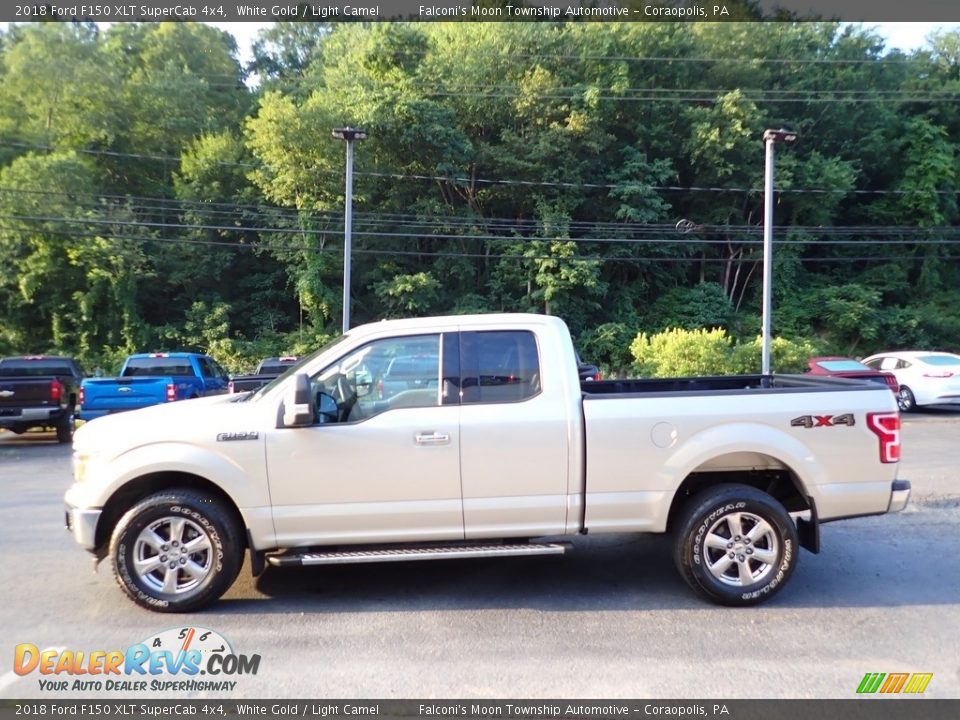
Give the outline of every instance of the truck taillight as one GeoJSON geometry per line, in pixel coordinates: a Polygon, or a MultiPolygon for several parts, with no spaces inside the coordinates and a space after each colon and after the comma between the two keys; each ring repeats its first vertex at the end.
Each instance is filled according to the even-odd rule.
{"type": "Polygon", "coordinates": [[[59,403],[61,399],[62,395],[62,386],[59,380],[53,380],[50,385],[50,399],[51,401],[59,403]]]}
{"type": "Polygon", "coordinates": [[[376,390],[378,399],[384,399],[384,387],[382,379],[379,379],[376,384],[376,390]]]}
{"type": "Polygon", "coordinates": [[[228,383],[228,393],[232,394],[235,392],[234,387],[234,383],[231,379],[228,383]]]}
{"type": "Polygon", "coordinates": [[[82,386],[79,390],[79,396],[78,394],[79,400],[79,405],[82,406],[85,404],[85,391],[83,387],[82,386]]]}
{"type": "Polygon", "coordinates": [[[885,463],[897,463],[900,459],[900,413],[867,413],[867,425],[878,437],[880,445],[880,462],[885,463]]]}
{"type": "Polygon", "coordinates": [[[177,397],[177,389],[175,383],[168,383],[166,386],[166,401],[169,402],[176,401],[177,397]]]}

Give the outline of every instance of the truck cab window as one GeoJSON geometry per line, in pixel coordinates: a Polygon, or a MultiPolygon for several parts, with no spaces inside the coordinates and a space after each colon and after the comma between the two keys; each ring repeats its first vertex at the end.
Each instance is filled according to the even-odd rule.
{"type": "MultiPolygon", "coordinates": [[[[427,407],[440,405],[440,360],[441,336],[436,334],[398,337],[373,341],[356,350],[312,378],[313,389],[316,394],[325,393],[333,398],[338,407],[336,422],[358,422],[390,410],[415,407],[427,407]]],[[[320,417],[320,422],[331,422],[332,412],[320,417]]]]}
{"type": "Polygon", "coordinates": [[[487,331],[461,333],[462,403],[495,403],[523,401],[538,394],[541,390],[539,352],[534,334],[528,331],[487,331]]]}

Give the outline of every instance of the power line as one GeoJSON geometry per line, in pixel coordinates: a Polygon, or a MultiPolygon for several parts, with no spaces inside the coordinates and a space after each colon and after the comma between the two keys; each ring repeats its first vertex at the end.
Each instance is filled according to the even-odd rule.
{"type": "MultiPolygon", "coordinates": [[[[761,262],[759,257],[740,258],[691,256],[687,255],[621,256],[583,256],[537,255],[517,253],[500,253],[496,254],[441,251],[429,251],[378,249],[359,249],[353,251],[359,255],[429,258],[453,258],[480,259],[488,261],[508,260],[549,261],[594,264],[652,262],[684,262],[725,264],[729,262],[746,263],[761,262]]],[[[147,243],[220,247],[236,250],[304,250],[303,246],[280,246],[258,243],[238,244],[224,241],[135,236],[111,234],[94,234],[77,231],[63,231],[64,235],[90,239],[101,239],[147,243]]],[[[884,262],[926,261],[925,257],[916,255],[882,256],[803,257],[789,257],[790,261],[809,263],[884,262]]],[[[314,247],[308,249],[313,253],[339,253],[339,248],[322,248],[314,247]]],[[[938,260],[960,260],[960,255],[939,256],[938,260]]]]}
{"type": "MultiPolygon", "coordinates": [[[[442,182],[466,186],[475,185],[498,185],[524,187],[547,187],[577,189],[600,189],[607,190],[640,187],[654,191],[728,193],[762,193],[762,188],[703,186],[649,185],[639,182],[604,183],[578,182],[533,181],[510,179],[497,179],[388,172],[372,172],[354,171],[355,176],[378,178],[442,182]]],[[[906,195],[929,194],[948,196],[960,195],[960,190],[942,190],[934,189],[921,191],[807,188],[775,188],[776,192],[782,194],[877,195],[906,195]]],[[[75,150],[83,154],[154,160],[168,162],[173,161],[180,162],[181,158],[173,156],[157,156],[93,150],[75,150]]],[[[58,149],[48,146],[0,141],[0,145],[53,152],[58,149]]],[[[213,165],[229,167],[260,168],[264,166],[245,163],[217,162],[213,165]]],[[[340,176],[340,171],[311,168],[312,173],[340,176]]]]}
{"type": "MultiPolygon", "coordinates": [[[[727,238],[711,238],[692,237],[688,234],[666,236],[669,226],[655,226],[650,235],[630,238],[614,237],[563,237],[530,235],[512,236],[473,233],[469,234],[404,232],[355,229],[354,235],[375,239],[411,239],[419,241],[434,241],[439,240],[514,243],[542,242],[547,243],[572,243],[725,246],[731,241],[727,238]]],[[[339,226],[326,229],[220,225],[196,223],[172,223],[102,218],[0,214],[0,220],[13,220],[24,224],[30,222],[72,225],[143,228],[153,230],[238,232],[339,238],[339,226]]],[[[800,245],[826,246],[863,245],[904,245],[904,232],[899,227],[894,229],[900,237],[896,239],[851,239],[847,240],[827,239],[789,238],[778,240],[777,244],[783,246],[800,245]]],[[[914,238],[906,242],[917,247],[949,245],[960,245],[960,238],[949,239],[932,234],[923,228],[924,238],[914,238]]],[[[735,240],[738,245],[760,245],[762,240],[746,237],[735,240]]],[[[957,236],[960,228],[942,228],[957,236]]],[[[37,229],[27,226],[24,231],[37,229]]],[[[752,234],[758,234],[751,228],[752,234]]]]}
{"type": "MultiPolygon", "coordinates": [[[[872,104],[903,103],[932,103],[955,102],[960,98],[960,94],[954,93],[922,94],[916,91],[904,91],[897,96],[881,97],[866,97],[839,95],[835,93],[800,97],[780,97],[765,95],[766,90],[753,91],[749,89],[740,88],[742,100],[756,103],[813,103],[817,104],[840,103],[868,103],[872,104]]],[[[658,95],[654,92],[637,90],[637,94],[627,95],[590,95],[591,100],[619,102],[698,103],[718,102],[722,95],[732,91],[721,90],[696,94],[696,91],[678,90],[684,95],[664,96],[658,95]]],[[[584,88],[582,93],[572,94],[512,92],[505,91],[495,92],[471,92],[433,91],[427,93],[430,97],[501,99],[535,98],[545,100],[564,100],[568,101],[582,99],[588,88],[584,88]]]]}

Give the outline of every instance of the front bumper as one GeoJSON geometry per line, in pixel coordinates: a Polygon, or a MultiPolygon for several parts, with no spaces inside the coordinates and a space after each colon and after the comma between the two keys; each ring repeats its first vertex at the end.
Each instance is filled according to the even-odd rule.
{"type": "Polygon", "coordinates": [[[81,509],[67,505],[65,509],[65,522],[67,531],[71,533],[77,543],[87,550],[92,551],[96,549],[96,530],[102,509],[81,509]]]}
{"type": "Polygon", "coordinates": [[[911,483],[906,480],[895,480],[892,484],[890,502],[887,511],[888,513],[899,512],[905,509],[908,503],[911,492],[911,483]]]}

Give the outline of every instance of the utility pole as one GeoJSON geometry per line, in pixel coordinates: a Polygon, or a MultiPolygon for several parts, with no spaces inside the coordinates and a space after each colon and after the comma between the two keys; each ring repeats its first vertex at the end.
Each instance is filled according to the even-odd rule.
{"type": "Polygon", "coordinates": [[[795,143],[798,137],[797,133],[783,129],[777,130],[768,129],[764,132],[765,152],[764,213],[763,244],[762,326],[762,344],[761,373],[764,377],[771,375],[771,315],[772,311],[773,213],[774,153],[774,145],[779,142],[789,144],[795,143]]]}
{"type": "Polygon", "coordinates": [[[350,326],[350,297],[352,249],[352,206],[353,184],[353,146],[355,141],[361,141],[367,138],[367,133],[363,130],[350,127],[333,129],[332,137],[346,142],[346,184],[345,199],[343,285],[343,301],[342,332],[346,333],[350,326]]]}

